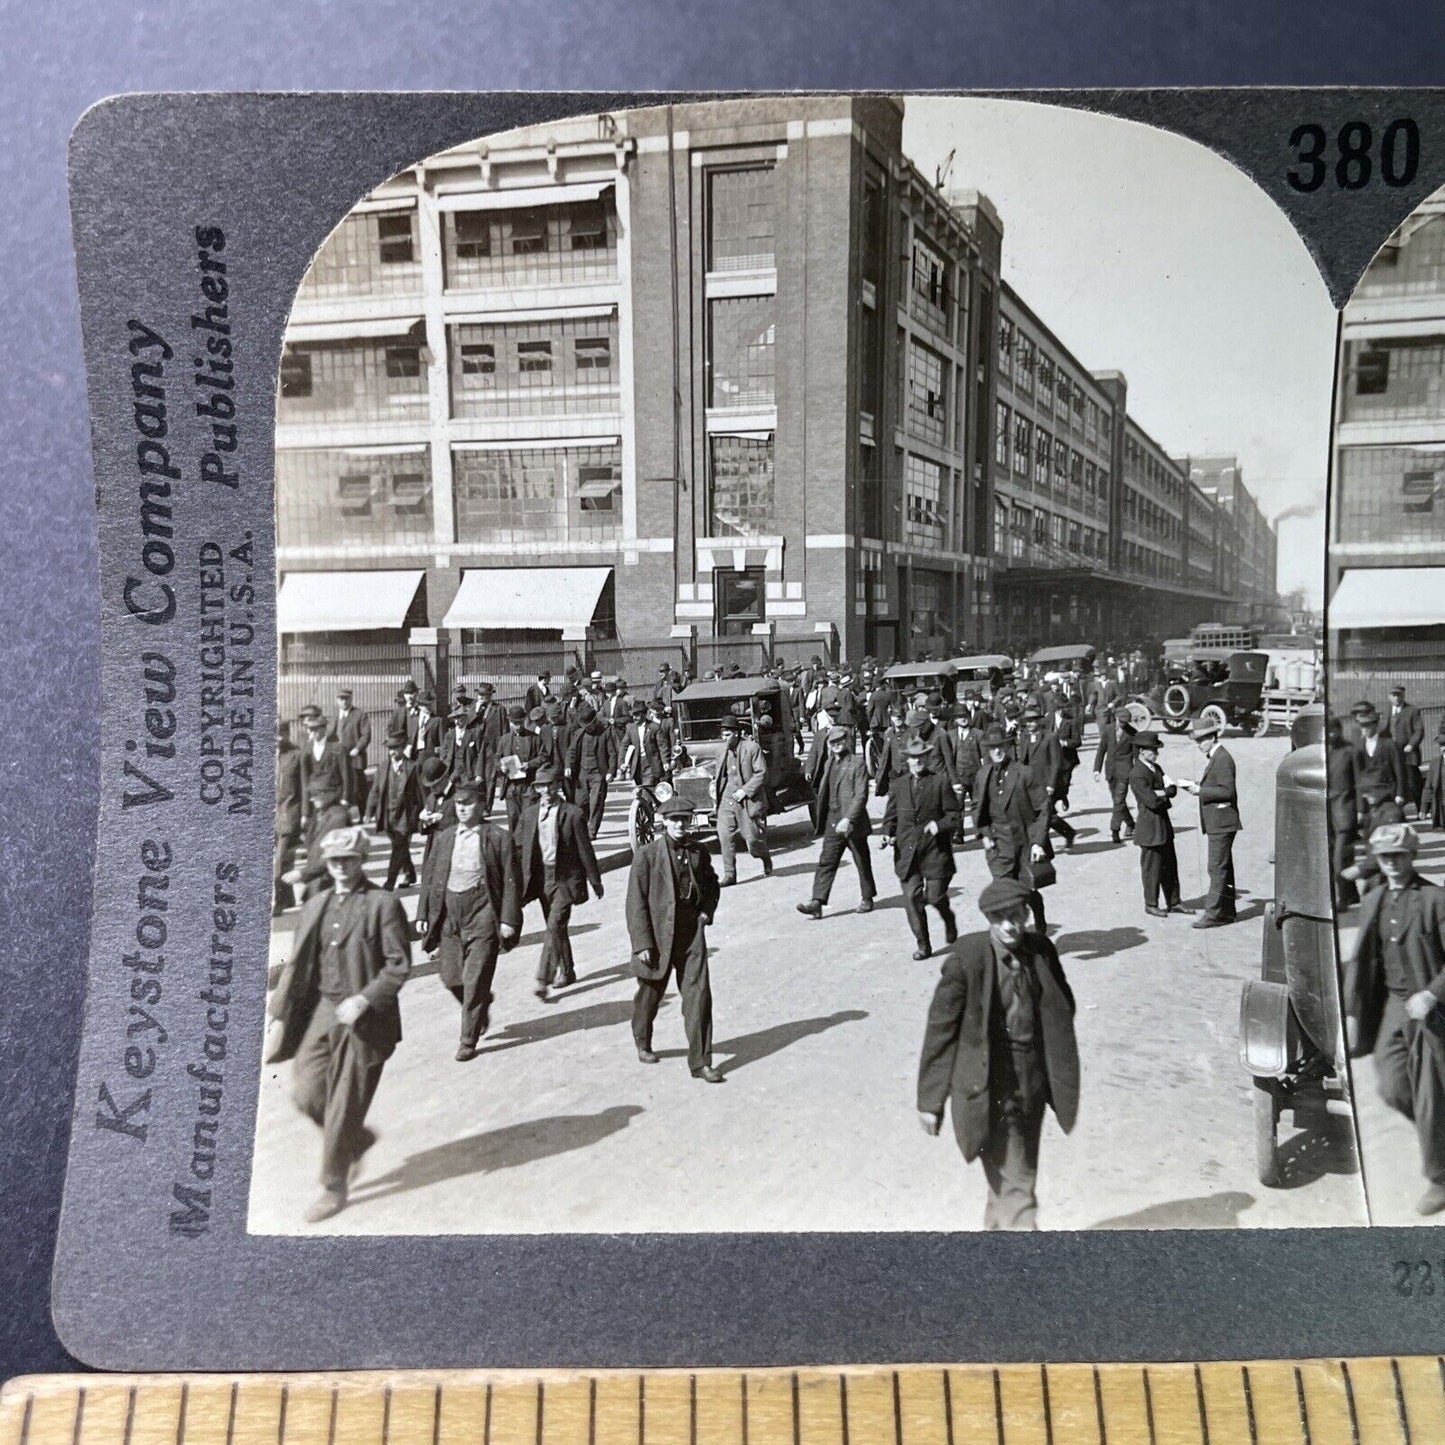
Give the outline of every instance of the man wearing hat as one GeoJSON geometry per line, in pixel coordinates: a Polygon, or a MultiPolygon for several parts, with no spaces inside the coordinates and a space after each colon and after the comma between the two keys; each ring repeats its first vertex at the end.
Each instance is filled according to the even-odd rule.
{"type": "Polygon", "coordinates": [[[652,699],[662,711],[670,711],[675,684],[674,676],[670,664],[664,661],[658,664],[658,677],[652,692],[652,699]]]}
{"type": "Polygon", "coordinates": [[[940,1132],[945,1105],[950,1103],[955,1136],[966,1163],[980,1158],[989,1187],[983,1227],[992,1230],[1033,1230],[1038,1228],[1036,1187],[1040,1138],[1046,1106],[1052,1108],[1062,1131],[1069,1133],[1077,1117],[1080,1071],[1074,1023],[1075,1001],[1052,942],[1029,928],[1030,890],[1014,879],[995,879],[982,890],[978,902],[989,930],[964,937],[945,961],[929,1012],[919,1070],[917,1105],[923,1130],[933,1137],[940,1132]]]}
{"type": "Polygon", "coordinates": [[[707,850],[690,839],[691,805],[675,794],[662,808],[664,834],[639,848],[631,864],[626,909],[634,972],[639,982],[632,1013],[632,1033],[639,1061],[650,1065],[660,1061],[652,1046],[654,1022],[670,976],[676,975],[688,1048],[688,1064],[693,1077],[709,1083],[722,1083],[725,1077],[712,1066],[712,1003],[704,926],[712,924],[721,889],[707,850]]]}
{"type": "Polygon", "coordinates": [[[394,894],[378,889],[363,876],[368,837],[359,825],[327,832],[319,846],[333,885],[303,906],[290,954],[271,1002],[266,1062],[293,1060],[293,1096],[299,1109],[322,1128],[321,1192],[304,1213],[308,1223],[322,1222],[346,1207],[351,1170],[374,1138],[364,1122],[385,1064],[402,1036],[397,997],[411,970],[409,921],[394,894]]]}
{"type": "Polygon", "coordinates": [[[508,728],[498,742],[497,777],[506,806],[509,832],[515,839],[527,791],[544,758],[540,740],[535,732],[528,727],[527,710],[523,704],[512,704],[508,709],[508,728]]]}
{"type": "Polygon", "coordinates": [[[1362,700],[1350,709],[1361,736],[1354,745],[1357,800],[1361,835],[1368,837],[1376,824],[1384,820],[1373,816],[1381,806],[1392,802],[1402,809],[1409,794],[1403,759],[1392,738],[1382,733],[1380,716],[1372,703],[1362,700]]]}
{"type": "Polygon", "coordinates": [[[457,823],[436,835],[418,905],[418,930],[423,936],[423,951],[439,954],[439,978],[461,1005],[460,1033],[456,1061],[466,1063],[477,1057],[479,1040],[488,1028],[492,998],[491,988],[500,949],[511,949],[520,933],[521,913],[516,852],[511,839],[481,817],[480,788],[465,781],[451,795],[457,823]]]}
{"type": "Polygon", "coordinates": [[[366,768],[371,739],[371,725],[367,712],[354,706],[353,691],[342,687],[337,694],[338,707],[335,735],[345,757],[349,775],[347,795],[349,801],[362,807],[366,794],[366,768]]]}
{"type": "Polygon", "coordinates": [[[467,724],[473,768],[472,779],[481,787],[483,816],[489,815],[495,791],[498,748],[505,725],[503,708],[495,700],[495,686],[490,681],[482,680],[476,683],[476,700],[467,724]]]}
{"type": "Polygon", "coordinates": [[[632,704],[631,719],[623,735],[621,758],[617,770],[623,776],[631,778],[638,795],[651,804],[655,799],[655,786],[671,778],[671,748],[666,744],[660,727],[650,716],[644,700],[638,699],[632,704]]]}
{"type": "Polygon", "coordinates": [[[1326,723],[1326,786],[1334,901],[1337,909],[1350,908],[1359,902],[1359,893],[1353,879],[1346,875],[1353,867],[1359,833],[1358,820],[1357,787],[1354,772],[1354,749],[1344,736],[1343,720],[1337,716],[1330,716],[1326,723]]]}
{"type": "Polygon", "coordinates": [[[524,697],[524,705],[529,716],[535,708],[541,707],[552,693],[551,679],[552,675],[549,669],[543,669],[538,672],[536,681],[527,688],[524,697]]]}
{"type": "MultiPolygon", "coordinates": [[[[425,877],[435,838],[439,832],[454,825],[456,820],[455,810],[450,798],[451,785],[440,759],[434,756],[424,760],[418,771],[421,807],[418,817],[418,827],[424,839],[422,870],[425,877]]],[[[481,795],[484,799],[487,791],[478,785],[481,795]]]]}
{"type": "Polygon", "coordinates": [[[917,945],[913,958],[921,961],[932,953],[925,904],[935,907],[944,925],[946,944],[952,944],[957,936],[956,922],[948,897],[948,886],[956,870],[951,843],[959,823],[957,796],[947,778],[932,770],[933,749],[917,736],[904,747],[907,771],[890,782],[882,826],[883,844],[893,843],[895,871],[902,885],[905,911],[917,945]]]}
{"type": "Polygon", "coordinates": [[[413,729],[412,722],[418,711],[417,701],[419,693],[418,685],[414,679],[408,677],[403,683],[397,694],[396,704],[391,715],[388,731],[405,730],[410,736],[413,729]]]}
{"type": "Polygon", "coordinates": [[[274,835],[272,917],[295,905],[291,886],[285,881],[296,848],[301,843],[304,796],[300,768],[300,751],[291,740],[289,723],[278,718],[276,725],[276,797],[274,835]]]}
{"type": "Polygon", "coordinates": [[[1170,913],[1190,914],[1194,911],[1183,906],[1170,810],[1178,789],[1158,765],[1158,755],[1161,745],[1158,733],[1143,729],[1134,736],[1134,763],[1130,776],[1130,790],[1137,809],[1137,822],[1134,840],[1140,851],[1141,872],[1146,914],[1162,918],[1170,913]]]}
{"type": "Polygon", "coordinates": [[[314,704],[303,709],[301,716],[306,732],[306,741],[301,750],[300,765],[301,779],[306,801],[310,839],[317,838],[315,819],[321,811],[335,804],[349,805],[353,801],[350,795],[350,770],[340,745],[329,733],[328,720],[314,704]]]}
{"type": "Polygon", "coordinates": [[[1390,688],[1391,704],[1388,722],[1388,732],[1400,756],[1406,782],[1405,801],[1419,806],[1423,782],[1423,752],[1425,737],[1423,717],[1418,707],[1406,701],[1406,688],[1401,684],[1396,684],[1390,688]]]}
{"type": "Polygon", "coordinates": [[[419,765],[406,757],[406,734],[398,729],[387,736],[387,759],[380,767],[369,801],[366,821],[386,833],[390,841],[390,855],[384,889],[393,892],[401,875],[405,874],[403,886],[414,886],[417,882],[417,874],[411,855],[411,838],[418,826],[422,804],[419,765]]]}
{"type": "Polygon", "coordinates": [[[1191,735],[1207,760],[1204,772],[1198,783],[1184,780],[1178,785],[1198,798],[1202,831],[1207,838],[1209,890],[1204,912],[1192,927],[1201,929],[1226,925],[1236,920],[1236,896],[1233,857],[1235,835],[1242,829],[1238,805],[1235,762],[1220,740],[1220,725],[1211,719],[1199,718],[1192,724],[1191,735]]]}
{"type": "Polygon", "coordinates": [[[760,860],[764,877],[772,876],[773,868],[767,837],[766,767],[762,752],[754,738],[744,735],[744,726],[739,715],[730,714],[721,722],[721,734],[724,750],[719,759],[713,786],[722,869],[721,887],[736,884],[736,843],[740,835],[748,853],[760,860]]]}
{"type": "Polygon", "coordinates": [[[596,840],[603,820],[610,778],[619,770],[615,733],[598,716],[590,703],[583,703],[576,712],[566,760],[566,772],[572,782],[575,799],[584,812],[589,839],[596,840]]]}
{"type": "Polygon", "coordinates": [[[408,740],[407,755],[412,761],[421,762],[427,755],[438,753],[442,739],[443,726],[441,718],[436,715],[436,697],[434,691],[426,690],[419,695],[415,711],[408,714],[407,729],[408,740]]]}
{"type": "Polygon", "coordinates": [[[986,862],[993,878],[1024,882],[1028,890],[1036,930],[1043,935],[1047,927],[1042,893],[1032,885],[1033,867],[1047,860],[1048,788],[1044,781],[1013,758],[1010,736],[996,722],[985,731],[984,744],[988,757],[978,779],[974,818],[975,832],[983,840],[986,862]]]}
{"type": "Polygon", "coordinates": [[[1435,738],[1437,752],[1431,763],[1420,806],[1420,821],[1422,825],[1437,829],[1445,827],[1445,717],[1441,718],[1435,738]]]}
{"type": "Polygon", "coordinates": [[[445,766],[451,787],[455,788],[461,782],[475,779],[476,765],[475,748],[477,735],[469,726],[472,714],[470,697],[464,694],[455,699],[453,707],[447,718],[448,730],[443,737],[436,754],[445,766]]]}
{"type": "Polygon", "coordinates": [[[1445,891],[1429,883],[1413,870],[1418,836],[1406,822],[1377,827],[1368,844],[1384,875],[1384,885],[1367,893],[1361,906],[1355,950],[1345,975],[1342,1002],[1351,1057],[1373,1052],[1378,1089],[1385,1102],[1415,1123],[1427,1189],[1415,1207],[1421,1215],[1434,1215],[1445,1208],[1445,1010],[1445,891]]]}
{"type": "Polygon", "coordinates": [[[1111,838],[1115,844],[1133,835],[1134,818],[1129,806],[1129,777],[1133,767],[1132,747],[1136,733],[1127,712],[1117,709],[1111,701],[1102,704],[1102,719],[1099,726],[1099,740],[1094,759],[1093,774],[1096,781],[1103,780],[1109,788],[1112,804],[1110,824],[1111,838]]]}
{"type": "Polygon", "coordinates": [[[851,853],[859,875],[860,901],[857,911],[864,914],[873,910],[876,888],[867,841],[871,828],[867,807],[868,779],[864,759],[855,752],[848,728],[834,727],[828,735],[828,756],[813,803],[814,833],[823,838],[810,900],[796,905],[799,912],[815,919],[821,918],[845,849],[851,853]]]}
{"type": "Polygon", "coordinates": [[[1016,756],[1019,763],[1032,774],[1046,794],[1047,829],[1056,832],[1063,838],[1066,850],[1073,850],[1076,829],[1059,813],[1060,802],[1066,806],[1067,786],[1062,750],[1055,735],[1047,729],[1044,712],[1037,702],[1029,702],[1022,715],[1023,731],[1016,744],[1016,756]]]}

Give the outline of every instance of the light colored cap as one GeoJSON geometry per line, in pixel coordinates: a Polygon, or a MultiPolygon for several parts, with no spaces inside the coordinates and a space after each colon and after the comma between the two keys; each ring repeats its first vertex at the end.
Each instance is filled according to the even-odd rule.
{"type": "Polygon", "coordinates": [[[322,838],[320,846],[322,861],[347,857],[354,857],[364,860],[369,853],[369,840],[365,829],[359,825],[331,830],[322,838]]]}
{"type": "Polygon", "coordinates": [[[1418,836],[1414,828],[1407,823],[1388,823],[1375,828],[1369,837],[1369,849],[1372,854],[1408,854],[1413,856],[1417,851],[1419,844],[1418,836]]]}

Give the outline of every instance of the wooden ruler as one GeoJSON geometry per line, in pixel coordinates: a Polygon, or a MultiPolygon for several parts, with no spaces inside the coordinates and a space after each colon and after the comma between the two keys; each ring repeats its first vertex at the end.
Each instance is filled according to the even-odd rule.
{"type": "Polygon", "coordinates": [[[1445,1441],[1445,1361],[1435,1356],[1247,1363],[855,1367],[843,1369],[550,1372],[422,1371],[279,1375],[74,1375],[18,1378],[0,1390],[0,1445],[970,1445],[1276,1445],[1427,1445],[1445,1441]]]}

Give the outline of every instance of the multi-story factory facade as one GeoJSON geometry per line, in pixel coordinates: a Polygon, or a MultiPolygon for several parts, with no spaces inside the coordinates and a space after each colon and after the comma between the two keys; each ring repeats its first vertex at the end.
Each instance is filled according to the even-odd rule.
{"type": "MultiPolygon", "coordinates": [[[[729,639],[789,652],[889,657],[1083,633],[1148,635],[1230,610],[1241,595],[1221,585],[1221,505],[1128,416],[1122,376],[1089,373],[999,277],[1006,229],[986,196],[939,191],[902,155],[902,102],[876,97],[701,103],[590,117],[485,139],[428,159],[373,191],[327,239],[299,292],[287,335],[278,394],[276,480],[281,632],[302,655],[408,639],[475,655],[529,646],[620,649],[729,639]]],[[[1260,601],[1273,595],[1273,573],[1257,577],[1260,601]]]]}

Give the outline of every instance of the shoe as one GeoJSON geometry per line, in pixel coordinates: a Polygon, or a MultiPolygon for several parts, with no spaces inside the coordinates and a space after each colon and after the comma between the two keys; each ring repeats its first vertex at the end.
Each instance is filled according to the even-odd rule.
{"type": "Polygon", "coordinates": [[[538,984],[533,989],[534,995],[541,1001],[545,1002],[549,1001],[549,986],[545,984],[538,984]]]}
{"type": "Polygon", "coordinates": [[[1431,1184],[1425,1193],[1416,1204],[1416,1212],[1423,1216],[1431,1215],[1445,1210],[1445,1185],[1437,1184],[1431,1184]]]}
{"type": "Polygon", "coordinates": [[[693,1074],[693,1077],[701,1081],[711,1084],[720,1084],[725,1082],[725,1076],[712,1066],[707,1066],[693,1074]]]}
{"type": "Polygon", "coordinates": [[[476,1046],[472,1044],[463,1043],[458,1047],[455,1057],[455,1061],[464,1063],[472,1061],[479,1056],[479,1051],[476,1046]]]}
{"type": "Polygon", "coordinates": [[[737,881],[736,877],[725,877],[720,880],[720,887],[736,886],[737,881]]]}
{"type": "Polygon", "coordinates": [[[554,987],[561,988],[571,987],[577,983],[577,977],[574,973],[570,973],[555,982],[554,987]]]}
{"type": "Polygon", "coordinates": [[[912,956],[915,961],[922,961],[931,957],[932,952],[931,947],[920,947],[914,951],[912,956]]]}
{"type": "Polygon", "coordinates": [[[1206,915],[1197,919],[1192,925],[1192,929],[1206,929],[1227,926],[1232,920],[1221,918],[1213,918],[1206,915]]]}
{"type": "Polygon", "coordinates": [[[958,938],[958,932],[956,924],[951,924],[946,927],[945,934],[945,942],[946,946],[950,946],[956,943],[958,938]]]}
{"type": "Polygon", "coordinates": [[[1111,834],[1111,842],[1117,845],[1121,842],[1120,834],[1116,831],[1112,831],[1111,834]]]}
{"type": "Polygon", "coordinates": [[[799,913],[816,920],[821,918],[823,913],[823,904],[816,900],[810,900],[806,902],[797,904],[796,909],[799,913]]]}
{"type": "Polygon", "coordinates": [[[304,1217],[306,1223],[319,1223],[334,1216],[346,1207],[348,1197],[345,1187],[328,1187],[321,1192],[305,1210],[304,1217]]]}
{"type": "Polygon", "coordinates": [[[1198,910],[1187,907],[1181,904],[1177,904],[1169,907],[1167,911],[1171,914],[1177,914],[1187,916],[1194,916],[1198,910]]]}
{"type": "Polygon", "coordinates": [[[763,865],[763,875],[765,878],[773,876],[774,870],[774,866],[770,858],[763,865]]]}
{"type": "Polygon", "coordinates": [[[660,1062],[658,1055],[649,1048],[643,1048],[639,1047],[637,1050],[637,1056],[640,1063],[647,1064],[655,1064],[660,1062]]]}
{"type": "Polygon", "coordinates": [[[870,898],[863,898],[857,907],[856,912],[866,914],[874,910],[874,900],[870,898]]]}
{"type": "Polygon", "coordinates": [[[1150,916],[1163,918],[1168,916],[1168,910],[1152,905],[1146,905],[1145,912],[1150,916]]]}

